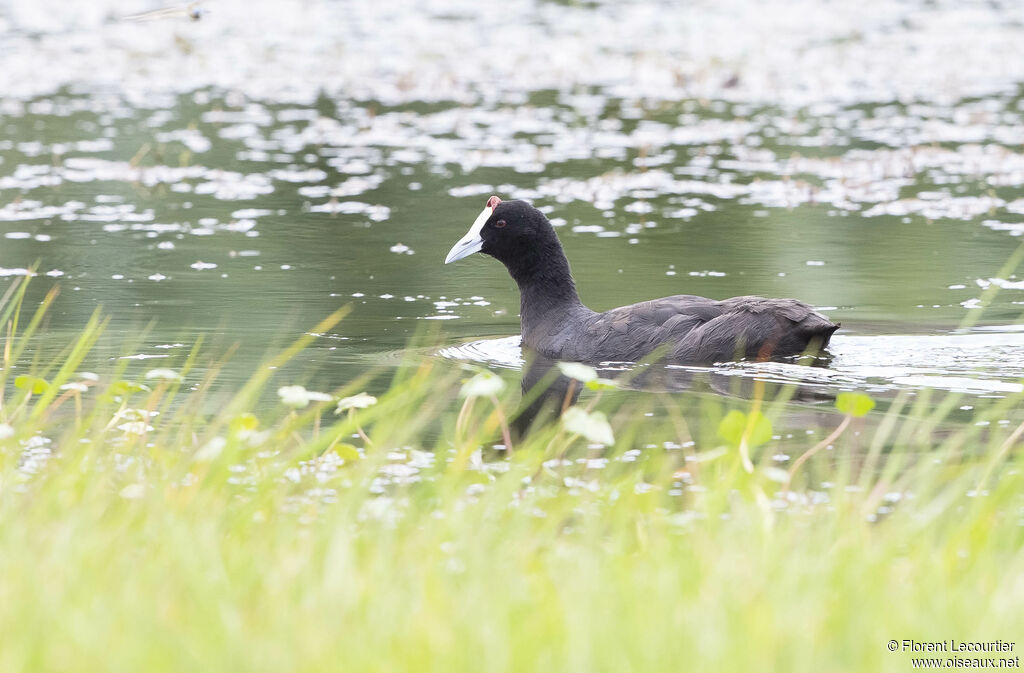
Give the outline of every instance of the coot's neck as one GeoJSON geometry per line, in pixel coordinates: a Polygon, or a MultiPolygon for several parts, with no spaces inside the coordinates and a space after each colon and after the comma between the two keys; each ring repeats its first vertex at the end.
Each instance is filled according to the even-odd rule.
{"type": "Polygon", "coordinates": [[[549,240],[538,241],[531,254],[519,254],[508,260],[502,260],[519,288],[521,296],[521,324],[524,341],[529,345],[541,336],[552,333],[566,323],[566,318],[592,312],[579,299],[568,261],[553,231],[549,240]]]}

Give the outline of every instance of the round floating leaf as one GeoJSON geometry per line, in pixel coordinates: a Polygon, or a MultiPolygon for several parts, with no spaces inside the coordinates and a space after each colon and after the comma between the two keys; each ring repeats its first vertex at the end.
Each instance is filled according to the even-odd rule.
{"type": "Polygon", "coordinates": [[[563,375],[581,382],[586,383],[597,380],[598,376],[594,368],[584,364],[575,362],[558,362],[557,366],[563,375]]]}
{"type": "Polygon", "coordinates": [[[600,411],[589,412],[578,407],[572,407],[563,413],[562,420],[564,426],[568,431],[585,437],[588,441],[608,446],[613,445],[615,441],[612,429],[605,415],[600,411]]]}
{"type": "Polygon", "coordinates": [[[593,391],[616,389],[617,387],[614,381],[603,378],[598,378],[585,383],[586,388],[593,391]]]}
{"type": "Polygon", "coordinates": [[[488,397],[496,395],[504,389],[505,383],[500,377],[488,371],[484,371],[477,374],[467,381],[462,387],[460,391],[460,397],[468,398],[477,397],[488,397]]]}
{"type": "Polygon", "coordinates": [[[746,426],[746,414],[738,410],[732,410],[719,422],[718,435],[732,446],[738,446],[746,426]]]}
{"type": "Polygon", "coordinates": [[[347,462],[352,462],[360,460],[361,457],[356,446],[345,443],[339,443],[334,446],[334,450],[340,458],[347,462]]]}
{"type": "Polygon", "coordinates": [[[243,413],[236,417],[231,422],[231,427],[233,431],[240,433],[249,433],[258,429],[259,425],[259,419],[254,415],[250,413],[243,413]]]}
{"type": "Polygon", "coordinates": [[[40,394],[45,392],[49,387],[48,382],[39,377],[26,375],[22,375],[15,378],[15,387],[22,389],[29,389],[32,394],[40,394]]]}
{"type": "Polygon", "coordinates": [[[149,392],[151,389],[144,385],[124,380],[119,380],[110,385],[109,392],[115,396],[125,396],[140,392],[149,392]]]}
{"type": "Polygon", "coordinates": [[[351,409],[360,409],[367,408],[377,403],[377,398],[364,392],[361,392],[356,395],[349,397],[341,398],[338,402],[335,413],[341,413],[346,410],[351,409]]]}
{"type": "Polygon", "coordinates": [[[874,408],[875,404],[874,400],[869,396],[863,393],[855,392],[844,392],[837,395],[835,406],[842,413],[856,417],[861,417],[865,415],[874,408]]]}
{"type": "MultiPolygon", "coordinates": [[[[718,432],[719,436],[735,448],[740,445],[749,424],[749,418],[747,414],[738,410],[731,410],[719,423],[718,432]]],[[[771,440],[772,436],[772,424],[761,412],[755,412],[753,426],[746,442],[749,447],[757,447],[771,440]]]]}

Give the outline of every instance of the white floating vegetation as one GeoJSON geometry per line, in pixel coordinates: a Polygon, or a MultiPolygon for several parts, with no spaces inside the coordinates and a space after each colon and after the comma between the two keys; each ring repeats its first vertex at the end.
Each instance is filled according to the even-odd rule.
{"type": "Polygon", "coordinates": [[[575,362],[558,362],[557,366],[563,375],[584,383],[597,380],[598,376],[596,369],[586,364],[575,362]]]}
{"type": "Polygon", "coordinates": [[[341,398],[338,402],[336,409],[336,413],[340,413],[346,410],[353,409],[361,409],[370,407],[377,403],[377,398],[364,392],[361,392],[356,395],[348,397],[341,398]]]}
{"type": "Polygon", "coordinates": [[[589,412],[581,408],[575,406],[566,410],[562,417],[563,425],[569,432],[583,436],[588,441],[610,447],[615,441],[611,426],[602,412],[596,411],[589,412]]]}
{"type": "Polygon", "coordinates": [[[133,422],[124,423],[116,426],[127,434],[144,435],[149,432],[153,431],[154,427],[142,421],[131,421],[133,422]]]}
{"type": "Polygon", "coordinates": [[[499,394],[505,387],[505,381],[498,376],[488,371],[483,371],[470,378],[462,387],[459,394],[462,398],[485,397],[490,397],[499,394]]]}
{"type": "Polygon", "coordinates": [[[1012,281],[996,277],[987,279],[976,279],[977,285],[982,288],[985,289],[993,285],[1003,289],[1024,289],[1024,281],[1012,281]]]}
{"type": "Polygon", "coordinates": [[[156,368],[148,371],[144,377],[147,380],[159,380],[178,381],[182,380],[182,376],[177,372],[173,370],[164,368],[156,368]]]}
{"type": "Polygon", "coordinates": [[[333,214],[356,214],[363,215],[373,222],[379,222],[387,220],[390,216],[390,208],[386,206],[371,204],[355,201],[338,201],[333,199],[325,203],[309,207],[311,212],[317,212],[333,214]]]}
{"type": "Polygon", "coordinates": [[[227,443],[225,438],[218,436],[208,441],[195,452],[194,459],[199,462],[211,462],[220,456],[227,443]]]}
{"type": "Polygon", "coordinates": [[[307,390],[304,386],[298,385],[291,385],[278,388],[278,395],[284,405],[298,409],[305,408],[311,402],[327,402],[332,401],[334,397],[325,393],[307,390]]]}
{"type": "Polygon", "coordinates": [[[450,196],[458,198],[492,194],[498,191],[493,185],[478,183],[451,188],[447,191],[450,196]]]}

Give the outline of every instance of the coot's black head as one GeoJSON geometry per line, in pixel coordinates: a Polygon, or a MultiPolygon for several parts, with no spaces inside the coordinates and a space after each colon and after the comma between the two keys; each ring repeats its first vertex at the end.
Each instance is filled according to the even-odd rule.
{"type": "Polygon", "coordinates": [[[542,212],[522,200],[502,201],[496,196],[492,196],[465,236],[452,248],[445,260],[446,264],[463,258],[476,252],[481,252],[502,261],[509,269],[527,267],[545,263],[551,255],[562,256],[561,248],[552,226],[542,212]]]}

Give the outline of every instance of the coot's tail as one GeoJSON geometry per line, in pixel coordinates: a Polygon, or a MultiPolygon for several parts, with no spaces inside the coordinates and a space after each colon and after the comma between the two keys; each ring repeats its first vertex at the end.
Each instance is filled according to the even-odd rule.
{"type": "Polygon", "coordinates": [[[832,336],[840,328],[840,323],[833,323],[824,316],[817,313],[810,313],[804,319],[792,326],[788,333],[784,333],[778,341],[774,343],[765,344],[765,349],[758,353],[758,359],[769,359],[799,355],[818,355],[823,353],[828,345],[832,336]]]}
{"type": "Polygon", "coordinates": [[[822,316],[818,315],[821,320],[817,321],[810,325],[801,325],[801,334],[804,343],[802,353],[812,354],[820,353],[826,349],[832,336],[840,327],[841,323],[833,323],[822,316]]]}
{"type": "Polygon", "coordinates": [[[827,347],[833,334],[841,327],[841,323],[831,323],[819,332],[819,337],[822,341],[820,347],[823,349],[827,347]]]}

